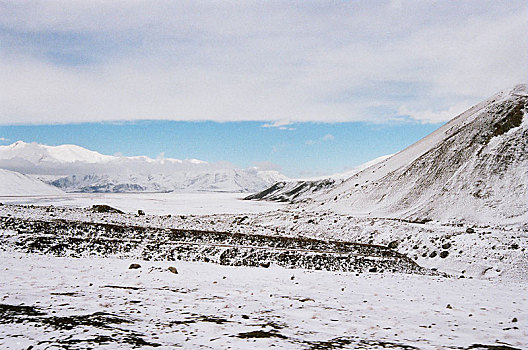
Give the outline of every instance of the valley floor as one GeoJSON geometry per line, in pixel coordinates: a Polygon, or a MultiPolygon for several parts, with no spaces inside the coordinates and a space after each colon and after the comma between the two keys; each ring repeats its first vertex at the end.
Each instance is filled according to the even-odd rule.
{"type": "MultiPolygon", "coordinates": [[[[263,208],[259,202],[239,202],[235,195],[171,197],[145,196],[110,196],[117,203],[106,201],[99,195],[44,199],[2,198],[0,208],[1,226],[0,267],[0,348],[15,349],[155,348],[262,349],[271,348],[316,349],[363,348],[424,349],[528,349],[528,235],[525,227],[478,226],[461,223],[421,223],[379,218],[359,218],[328,212],[310,212],[294,207],[263,208]],[[422,266],[449,273],[452,277],[382,272],[371,273],[366,269],[348,272],[282,268],[271,260],[271,267],[228,266],[202,262],[141,260],[141,248],[121,255],[112,252],[98,256],[89,249],[97,239],[143,245],[145,239],[158,238],[152,245],[157,251],[166,237],[165,233],[175,229],[270,236],[307,237],[388,246],[422,266]],[[123,203],[125,214],[99,213],[77,206],[123,203]],[[50,247],[31,243],[33,239],[51,244],[66,256],[42,255],[50,247]],[[73,230],[60,232],[47,228],[63,224],[80,226],[77,240],[73,230]],[[222,203],[228,209],[223,215],[201,215],[222,203]],[[40,231],[32,229],[28,222],[41,222],[40,231]],[[137,269],[128,269],[133,262],[142,266],[137,269]],[[169,265],[177,268],[177,275],[168,270],[169,265]],[[65,241],[80,249],[71,251],[65,241]],[[146,215],[136,215],[138,209],[146,210],[146,215]],[[240,209],[251,208],[245,215],[240,209]],[[152,237],[144,235],[146,227],[152,237]]],[[[261,248],[270,246],[265,238],[261,248]]]]}
{"type": "Polygon", "coordinates": [[[95,257],[71,258],[0,251],[0,348],[25,349],[63,348],[80,349],[91,347],[102,348],[205,348],[209,349],[286,348],[327,349],[347,348],[444,349],[497,349],[528,348],[528,287],[525,283],[399,274],[362,274],[286,269],[273,265],[269,268],[233,267],[204,263],[178,262],[155,262],[95,257]],[[141,264],[139,269],[128,269],[131,263],[141,264]],[[169,266],[177,267],[177,275],[169,271],[169,266]]]}

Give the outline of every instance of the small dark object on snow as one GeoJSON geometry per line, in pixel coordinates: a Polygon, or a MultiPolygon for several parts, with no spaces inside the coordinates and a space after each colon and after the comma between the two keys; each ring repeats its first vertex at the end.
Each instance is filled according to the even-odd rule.
{"type": "Polygon", "coordinates": [[[446,258],[449,254],[449,252],[447,251],[443,251],[440,253],[440,257],[442,258],[446,258]]]}
{"type": "Polygon", "coordinates": [[[295,279],[295,276],[293,274],[290,279],[293,280],[295,279]]]}
{"type": "Polygon", "coordinates": [[[475,233],[475,230],[473,228],[469,227],[466,229],[466,233],[475,233]]]}
{"type": "Polygon", "coordinates": [[[168,269],[169,271],[175,274],[178,274],[178,272],[176,268],[172,266],[169,266],[168,269]]]}
{"type": "Polygon", "coordinates": [[[249,319],[249,316],[244,314],[243,316],[242,314],[242,318],[245,319],[249,319]]]}
{"type": "Polygon", "coordinates": [[[130,263],[129,269],[137,269],[141,268],[141,265],[136,263],[132,263],[131,265],[130,263]]]}
{"type": "Polygon", "coordinates": [[[393,241],[389,243],[388,248],[393,249],[397,248],[399,243],[398,241],[393,241]]]}
{"type": "Polygon", "coordinates": [[[91,209],[93,211],[91,212],[102,213],[113,213],[124,214],[124,212],[118,209],[111,207],[107,205],[93,205],[91,209]]]}
{"type": "Polygon", "coordinates": [[[142,216],[146,214],[145,213],[143,210],[138,210],[138,216],[142,216]]]}
{"type": "Polygon", "coordinates": [[[446,308],[449,309],[453,309],[453,307],[449,304],[447,304],[446,308]]]}
{"type": "Polygon", "coordinates": [[[515,250],[519,248],[519,245],[516,243],[514,243],[510,246],[512,247],[510,248],[515,250]]]}
{"type": "Polygon", "coordinates": [[[260,263],[260,266],[265,268],[269,268],[270,266],[270,262],[262,262],[264,263],[260,263]]]}
{"type": "Polygon", "coordinates": [[[377,272],[377,268],[375,267],[371,268],[370,267],[369,272],[377,272]]]}
{"type": "Polygon", "coordinates": [[[430,256],[428,257],[433,258],[437,256],[437,252],[435,251],[434,251],[428,255],[430,256]]]}
{"type": "Polygon", "coordinates": [[[442,247],[444,249],[449,249],[451,247],[451,243],[448,242],[448,243],[443,244],[442,247]]]}
{"type": "Polygon", "coordinates": [[[511,322],[518,322],[518,319],[515,317],[514,317],[511,322]]]}

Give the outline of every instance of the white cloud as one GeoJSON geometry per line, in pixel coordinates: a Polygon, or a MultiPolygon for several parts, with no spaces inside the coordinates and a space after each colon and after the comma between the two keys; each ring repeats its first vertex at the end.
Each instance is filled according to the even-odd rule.
{"type": "Polygon", "coordinates": [[[307,145],[313,145],[318,144],[322,142],[327,142],[332,141],[336,138],[331,134],[327,134],[323,136],[316,140],[310,140],[312,139],[305,141],[306,146],[307,145]]]}
{"type": "MultiPolygon", "coordinates": [[[[404,1],[377,2],[365,1],[332,3],[302,2],[229,2],[215,3],[207,1],[177,2],[163,0],[152,2],[93,1],[87,2],[40,1],[20,1],[2,2],[0,21],[3,49],[0,53],[0,124],[57,123],[151,119],[232,121],[270,121],[264,125],[287,129],[294,122],[385,121],[395,117],[403,106],[410,111],[447,110],[462,103],[473,104],[499,90],[524,81],[528,75],[527,3],[523,1],[410,2],[404,1]]],[[[411,113],[414,119],[430,122],[447,117],[443,115],[411,113]]]]}
{"type": "Polygon", "coordinates": [[[0,137],[0,142],[7,142],[11,140],[8,138],[0,137]]]}
{"type": "Polygon", "coordinates": [[[262,124],[261,127],[268,128],[277,128],[281,130],[288,130],[292,131],[297,129],[295,128],[290,126],[292,123],[288,121],[274,121],[274,122],[262,124]]]}
{"type": "Polygon", "coordinates": [[[419,121],[423,123],[438,123],[447,121],[457,116],[471,107],[471,103],[461,103],[451,107],[445,110],[436,111],[430,110],[413,110],[409,109],[406,105],[401,106],[398,110],[398,114],[402,116],[407,116],[414,120],[419,121]]]}

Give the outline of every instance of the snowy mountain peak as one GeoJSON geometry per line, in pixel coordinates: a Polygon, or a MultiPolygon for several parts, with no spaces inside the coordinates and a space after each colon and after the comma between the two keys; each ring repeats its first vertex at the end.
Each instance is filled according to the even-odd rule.
{"type": "Polygon", "coordinates": [[[45,162],[70,163],[78,162],[91,163],[97,163],[109,161],[116,157],[104,155],[97,152],[88,150],[80,146],[68,144],[56,146],[51,146],[35,143],[27,143],[23,141],[18,141],[10,145],[4,146],[0,146],[0,159],[10,159],[19,158],[30,162],[36,165],[45,162]]]}
{"type": "Polygon", "coordinates": [[[187,191],[257,192],[276,182],[287,178],[276,171],[262,171],[256,168],[238,169],[227,163],[212,164],[196,159],[183,160],[161,157],[155,159],[145,156],[134,156],[130,157],[105,155],[74,145],[51,146],[19,141],[7,146],[0,146],[0,168],[33,175],[68,192],[139,192],[143,191],[156,192],[187,191]]]}
{"type": "Polygon", "coordinates": [[[526,200],[528,196],[528,132],[528,85],[521,84],[500,92],[462,113],[423,139],[386,159],[380,159],[364,169],[351,174],[344,182],[334,179],[280,183],[247,198],[297,202],[299,206],[314,210],[329,210],[340,214],[397,218],[420,221],[435,220],[446,222],[454,220],[481,223],[499,222],[507,224],[526,224],[528,220],[528,208],[526,200]]]}
{"type": "Polygon", "coordinates": [[[428,136],[384,161],[353,176],[348,180],[316,198],[317,205],[323,205],[336,211],[351,214],[396,217],[408,219],[448,221],[452,219],[486,223],[499,221],[513,223],[526,222],[528,214],[526,199],[528,195],[528,142],[527,114],[528,104],[528,89],[526,85],[518,85],[512,88],[502,91],[458,116],[428,136]]]}

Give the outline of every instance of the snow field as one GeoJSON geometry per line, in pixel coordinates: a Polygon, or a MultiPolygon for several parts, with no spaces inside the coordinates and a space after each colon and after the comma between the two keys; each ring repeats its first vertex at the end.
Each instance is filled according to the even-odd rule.
{"type": "Polygon", "coordinates": [[[264,268],[229,267],[203,263],[135,261],[104,258],[61,258],[1,251],[0,256],[0,303],[4,311],[0,333],[0,347],[41,349],[51,346],[69,346],[80,349],[95,344],[101,348],[129,348],[139,344],[144,347],[171,348],[179,345],[185,348],[239,349],[256,348],[306,348],[331,344],[340,344],[355,348],[372,348],[413,346],[422,349],[466,348],[474,344],[503,345],[520,348],[527,348],[528,290],[526,284],[394,274],[355,274],[283,269],[275,266],[264,268]],[[32,307],[35,315],[13,314],[6,311],[10,305],[32,307]],[[129,270],[130,263],[139,263],[142,268],[129,270]],[[177,267],[178,275],[167,270],[169,266],[177,267]],[[56,320],[63,320],[62,326],[56,320]]]}

